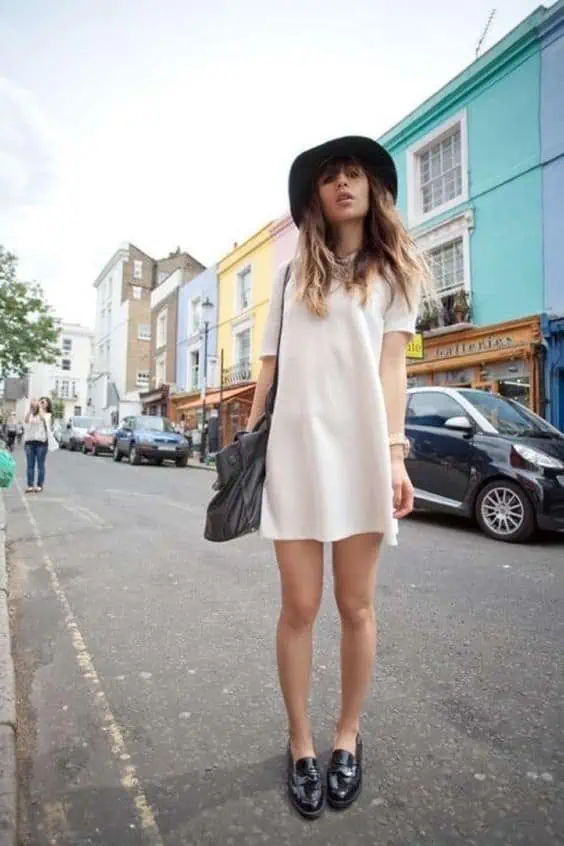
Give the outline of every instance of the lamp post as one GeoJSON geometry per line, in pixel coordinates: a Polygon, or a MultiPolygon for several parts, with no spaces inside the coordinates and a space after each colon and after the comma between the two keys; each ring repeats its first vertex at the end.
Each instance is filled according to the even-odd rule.
{"type": "Polygon", "coordinates": [[[207,447],[206,410],[207,373],[208,351],[208,339],[210,320],[214,305],[207,294],[200,306],[203,317],[204,331],[204,347],[202,377],[201,387],[202,407],[202,429],[200,447],[200,463],[204,463],[206,455],[207,447]]]}

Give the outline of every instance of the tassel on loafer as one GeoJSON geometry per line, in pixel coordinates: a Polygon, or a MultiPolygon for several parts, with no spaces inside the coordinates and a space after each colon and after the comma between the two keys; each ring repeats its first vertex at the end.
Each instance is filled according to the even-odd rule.
{"type": "Polygon", "coordinates": [[[288,749],[288,791],[291,802],[300,815],[309,819],[315,819],[321,814],[325,803],[325,795],[323,783],[316,757],[305,757],[294,762],[289,744],[288,749]]]}
{"type": "Polygon", "coordinates": [[[330,762],[327,774],[327,802],[333,808],[339,810],[345,809],[352,805],[361,793],[362,785],[362,741],[359,733],[356,739],[356,745],[355,756],[346,750],[340,749],[334,750],[330,762]]]}

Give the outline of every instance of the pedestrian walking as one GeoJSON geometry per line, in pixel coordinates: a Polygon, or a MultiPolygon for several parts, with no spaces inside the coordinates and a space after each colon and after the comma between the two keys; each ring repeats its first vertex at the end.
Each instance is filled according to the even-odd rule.
{"type": "Polygon", "coordinates": [[[20,420],[19,422],[18,420],[17,429],[17,434],[16,436],[17,440],[17,444],[20,445],[22,441],[24,433],[24,427],[20,420]]]}
{"type": "Polygon", "coordinates": [[[8,416],[5,428],[5,440],[9,451],[12,452],[17,435],[17,420],[15,412],[11,412],[8,416]]]}
{"type": "Polygon", "coordinates": [[[299,230],[298,250],[290,269],[282,269],[275,281],[262,349],[262,365],[247,429],[251,432],[264,412],[266,398],[277,372],[277,390],[268,441],[260,527],[262,535],[274,541],[281,582],[281,609],[277,629],[277,656],[279,677],[288,720],[288,793],[293,804],[304,817],[318,817],[326,801],[337,810],[350,806],[360,794],[362,783],[361,711],[367,694],[375,655],[376,626],[374,604],[377,562],[382,541],[395,546],[398,520],[411,512],[414,492],[403,463],[408,447],[404,432],[406,393],[406,343],[414,332],[421,288],[426,282],[426,269],[396,211],[397,173],[391,156],[376,142],[367,138],[348,137],[334,140],[300,154],[291,167],[289,185],[291,214],[299,230]],[[321,778],[308,711],[312,656],[312,630],[322,597],[324,543],[331,543],[335,596],[341,623],[341,698],[327,778],[321,778]]]}
{"type": "Polygon", "coordinates": [[[26,459],[27,481],[26,493],[42,492],[45,480],[45,470],[46,460],[49,444],[52,437],[52,405],[49,397],[43,397],[38,400],[31,400],[29,410],[24,419],[24,439],[26,459]]]}

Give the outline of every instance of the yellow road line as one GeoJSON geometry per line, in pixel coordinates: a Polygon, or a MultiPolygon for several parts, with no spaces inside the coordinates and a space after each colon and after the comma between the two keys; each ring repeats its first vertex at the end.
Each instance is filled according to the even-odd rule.
{"type": "Polygon", "coordinates": [[[36,543],[42,555],[51,588],[63,607],[65,627],[70,634],[80,672],[85,681],[92,698],[92,703],[102,730],[109,735],[111,752],[119,771],[121,785],[129,793],[135,807],[140,828],[144,835],[148,846],[164,846],[154,815],[128,752],[123,735],[112,712],[106,695],[102,689],[99,677],[66,595],[59,581],[54,564],[47,551],[36,520],[17,479],[16,486],[32,527],[36,543]]]}

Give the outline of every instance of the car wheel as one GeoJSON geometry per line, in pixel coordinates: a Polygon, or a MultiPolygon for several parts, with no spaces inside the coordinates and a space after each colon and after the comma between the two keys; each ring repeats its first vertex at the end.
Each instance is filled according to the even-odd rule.
{"type": "Polygon", "coordinates": [[[484,533],[497,540],[515,543],[524,542],[532,536],[536,529],[536,524],[533,506],[524,491],[515,483],[501,478],[486,485],[479,495],[476,502],[475,511],[477,522],[484,533]]]}
{"type": "Polygon", "coordinates": [[[113,451],[113,460],[116,462],[120,462],[122,458],[122,456],[119,450],[117,442],[114,446],[113,451]]]}
{"type": "Polygon", "coordinates": [[[82,453],[82,454],[87,455],[88,451],[86,446],[84,442],[81,449],[82,453]]]}
{"type": "Polygon", "coordinates": [[[154,464],[157,466],[161,466],[163,462],[163,459],[162,459],[156,458],[158,459],[154,459],[154,464]]]}
{"type": "Polygon", "coordinates": [[[187,457],[183,457],[175,460],[177,461],[175,462],[177,467],[186,467],[188,462],[188,461],[187,457]]]}
{"type": "Polygon", "coordinates": [[[129,457],[129,463],[132,465],[139,465],[141,462],[141,458],[134,443],[130,446],[129,457]]]}
{"type": "Polygon", "coordinates": [[[91,455],[95,457],[98,456],[98,449],[96,445],[94,444],[91,451],[91,455]]]}

